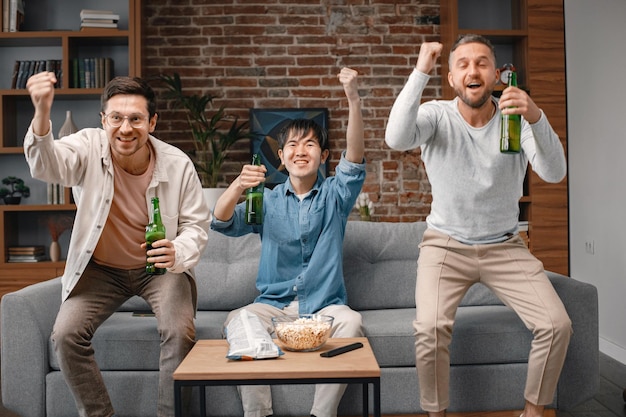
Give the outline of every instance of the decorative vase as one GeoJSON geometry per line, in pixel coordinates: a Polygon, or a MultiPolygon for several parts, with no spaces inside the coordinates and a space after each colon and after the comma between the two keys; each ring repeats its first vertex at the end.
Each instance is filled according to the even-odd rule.
{"type": "Polygon", "coordinates": [[[59,130],[57,138],[61,138],[65,136],[67,136],[78,131],[78,129],[74,122],[72,118],[72,113],[70,110],[66,111],[66,117],[65,121],[59,130]]]}
{"type": "Polygon", "coordinates": [[[6,196],[4,197],[3,197],[5,204],[10,205],[19,205],[21,201],[21,196],[6,196]]]}
{"type": "Polygon", "coordinates": [[[52,241],[50,245],[49,252],[51,261],[56,262],[60,260],[61,249],[59,244],[58,241],[52,241]]]}

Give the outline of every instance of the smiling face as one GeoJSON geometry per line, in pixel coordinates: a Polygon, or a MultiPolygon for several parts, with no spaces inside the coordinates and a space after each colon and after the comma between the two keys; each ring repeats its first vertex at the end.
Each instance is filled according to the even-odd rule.
{"type": "Polygon", "coordinates": [[[328,148],[323,150],[313,130],[306,131],[303,135],[294,130],[291,130],[287,138],[283,147],[278,151],[278,155],[289,174],[290,180],[297,193],[309,191],[313,186],[317,180],[318,170],[321,164],[325,162],[329,154],[328,148]]]}
{"type": "Polygon", "coordinates": [[[450,85],[462,102],[471,108],[479,108],[485,104],[491,97],[499,75],[496,68],[495,57],[488,45],[478,42],[467,42],[459,45],[451,52],[448,79],[450,85]]]}
{"type": "Polygon", "coordinates": [[[102,114],[102,125],[107,134],[113,155],[118,161],[131,160],[135,158],[143,156],[148,151],[146,146],[149,136],[154,131],[156,124],[157,116],[155,113],[152,118],[149,118],[148,107],[146,98],[140,95],[128,94],[118,94],[108,99],[102,114]],[[120,126],[113,126],[111,122],[112,118],[122,118],[122,122],[120,126]]]}

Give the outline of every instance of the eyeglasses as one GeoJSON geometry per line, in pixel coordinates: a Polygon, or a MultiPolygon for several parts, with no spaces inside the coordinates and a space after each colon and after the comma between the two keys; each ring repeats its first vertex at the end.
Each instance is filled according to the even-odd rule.
{"type": "Polygon", "coordinates": [[[125,122],[123,121],[127,119],[131,127],[136,128],[140,128],[144,127],[146,122],[148,118],[144,115],[140,114],[132,114],[128,116],[124,116],[115,112],[107,114],[103,114],[106,121],[111,127],[120,127],[125,122]]]}

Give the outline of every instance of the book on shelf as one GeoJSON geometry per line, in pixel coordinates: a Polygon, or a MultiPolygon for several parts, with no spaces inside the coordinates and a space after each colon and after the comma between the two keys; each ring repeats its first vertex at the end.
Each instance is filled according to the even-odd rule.
{"type": "Polygon", "coordinates": [[[103,88],[107,82],[111,80],[113,76],[113,60],[109,57],[94,57],[90,58],[73,58],[70,65],[71,71],[71,88],[103,88]]]}
{"type": "Polygon", "coordinates": [[[119,14],[112,12],[114,11],[108,10],[86,9],[81,9],[80,15],[81,21],[88,19],[106,20],[110,20],[114,21],[114,24],[118,22],[120,18],[119,14]]]}
{"type": "Polygon", "coordinates": [[[42,245],[34,245],[30,246],[9,246],[8,251],[9,255],[38,255],[45,254],[45,247],[42,245]]]}
{"type": "Polygon", "coordinates": [[[38,262],[42,261],[47,260],[45,247],[41,245],[36,245],[34,246],[10,246],[8,249],[8,262],[38,262]]]}
{"type": "Polygon", "coordinates": [[[9,12],[10,0],[2,0],[2,31],[4,32],[8,32],[9,30],[9,12]]]}
{"type": "Polygon", "coordinates": [[[47,183],[47,204],[65,204],[65,195],[64,188],[61,184],[57,184],[47,183]]]}
{"type": "Polygon", "coordinates": [[[117,20],[109,19],[82,19],[81,22],[83,24],[97,23],[102,24],[117,24],[117,20]]]}
{"type": "Polygon", "coordinates": [[[19,31],[24,21],[24,4],[23,0],[3,0],[3,31],[14,32],[19,31]],[[8,25],[7,30],[5,30],[5,20],[7,20],[8,25]],[[9,18],[5,18],[5,11],[7,12],[9,18]],[[8,2],[8,8],[5,3],[8,2]]]}
{"type": "Polygon", "coordinates": [[[48,260],[46,256],[47,255],[28,255],[24,256],[18,255],[9,255],[8,259],[7,261],[11,263],[35,262],[39,262],[48,260]]]}
{"type": "Polygon", "coordinates": [[[80,13],[81,23],[80,30],[88,30],[92,28],[104,29],[117,29],[120,16],[112,11],[106,10],[83,9],[80,13]]]}
{"type": "Polygon", "coordinates": [[[44,71],[49,71],[54,72],[57,78],[56,88],[60,88],[62,84],[61,60],[54,60],[50,59],[48,60],[36,60],[16,61],[14,67],[12,75],[11,86],[12,89],[22,89],[26,88],[26,83],[29,77],[37,73],[44,71]]]}
{"type": "Polygon", "coordinates": [[[86,29],[94,28],[98,28],[103,29],[101,28],[110,29],[117,29],[117,23],[97,22],[81,22],[81,30],[86,29]]]}

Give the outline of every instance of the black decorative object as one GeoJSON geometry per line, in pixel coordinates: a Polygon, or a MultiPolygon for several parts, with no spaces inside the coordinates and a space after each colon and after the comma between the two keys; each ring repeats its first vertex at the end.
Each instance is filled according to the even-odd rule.
{"type": "MultiPolygon", "coordinates": [[[[324,129],[328,130],[328,109],[324,108],[304,108],[300,109],[278,108],[272,109],[250,109],[250,131],[252,135],[251,142],[251,154],[258,153],[261,157],[261,163],[266,166],[267,170],[265,186],[271,189],[278,184],[285,182],[288,177],[288,173],[282,165],[278,155],[278,143],[276,137],[283,125],[294,119],[312,119],[324,129]]],[[[328,177],[328,161],[320,166],[320,172],[324,177],[328,177]]]]}

